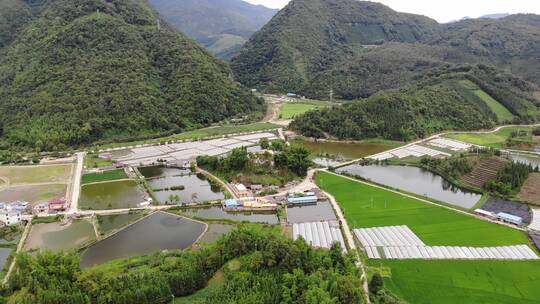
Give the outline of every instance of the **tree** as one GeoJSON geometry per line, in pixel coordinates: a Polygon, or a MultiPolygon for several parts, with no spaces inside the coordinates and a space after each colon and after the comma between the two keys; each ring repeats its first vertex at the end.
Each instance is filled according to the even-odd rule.
{"type": "Polygon", "coordinates": [[[376,294],[381,290],[382,290],[384,286],[384,282],[382,276],[377,272],[375,273],[374,273],[369,284],[369,291],[374,294],[376,294]]]}
{"type": "Polygon", "coordinates": [[[296,174],[300,176],[305,176],[310,165],[311,165],[311,161],[309,160],[310,152],[305,147],[299,146],[293,146],[284,152],[287,157],[287,165],[290,170],[296,174]]]}
{"type": "Polygon", "coordinates": [[[263,149],[267,149],[271,146],[270,145],[268,138],[261,138],[259,142],[260,147],[263,149]]]}

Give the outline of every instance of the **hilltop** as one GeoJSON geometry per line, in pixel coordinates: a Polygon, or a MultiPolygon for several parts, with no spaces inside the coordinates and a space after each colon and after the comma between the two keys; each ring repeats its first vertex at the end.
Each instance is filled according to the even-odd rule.
{"type": "MultiPolygon", "coordinates": [[[[540,25],[540,15],[514,15],[498,19],[475,19],[446,24],[440,24],[427,17],[397,12],[379,3],[350,0],[293,0],[264,27],[252,37],[232,62],[233,69],[241,82],[248,86],[270,91],[293,91],[313,97],[321,97],[321,92],[316,92],[316,80],[322,73],[327,75],[323,78],[332,85],[340,86],[344,81],[327,77],[329,73],[342,70],[344,66],[348,66],[348,81],[364,87],[359,94],[337,91],[337,97],[352,99],[372,94],[382,89],[395,88],[405,82],[414,82],[419,74],[423,74],[429,66],[466,63],[471,64],[483,63],[517,75],[540,85],[539,69],[540,35],[537,30],[540,25]],[[385,82],[388,74],[394,74],[394,78],[399,78],[397,84],[385,82]],[[397,75],[396,69],[405,74],[397,75]],[[371,63],[381,63],[383,67],[371,63]]],[[[328,90],[322,95],[328,97],[328,90]]]]}
{"type": "Polygon", "coordinates": [[[226,65],[215,59],[193,41],[171,28],[163,21],[157,26],[158,14],[143,0],[112,1],[98,0],[62,0],[40,1],[0,0],[0,7],[10,9],[1,11],[0,20],[0,143],[3,147],[31,147],[38,150],[60,150],[68,146],[75,146],[102,140],[131,139],[182,130],[188,127],[196,127],[263,110],[262,102],[231,79],[231,72],[226,65]]]}
{"type": "Polygon", "coordinates": [[[150,4],[173,26],[206,47],[212,54],[221,59],[230,60],[240,49],[250,36],[258,30],[265,24],[277,13],[278,9],[271,9],[261,5],[254,5],[242,0],[149,0],[150,4]]]}

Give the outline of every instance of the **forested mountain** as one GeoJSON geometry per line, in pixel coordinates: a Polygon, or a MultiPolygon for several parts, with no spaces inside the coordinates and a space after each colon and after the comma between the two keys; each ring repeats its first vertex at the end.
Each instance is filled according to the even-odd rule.
{"type": "Polygon", "coordinates": [[[254,5],[242,0],[148,0],[151,5],[173,26],[182,32],[196,40],[207,48],[212,54],[221,59],[229,60],[237,53],[250,36],[264,25],[277,13],[278,9],[271,9],[261,5],[254,5]]]}
{"type": "Polygon", "coordinates": [[[341,86],[341,80],[327,77],[334,70],[341,70],[348,65],[348,82],[364,82],[368,76],[370,83],[360,90],[364,94],[354,95],[337,90],[337,97],[356,98],[396,85],[382,80],[395,69],[405,72],[405,75],[395,75],[401,83],[415,81],[412,77],[425,70],[427,65],[438,63],[485,63],[515,74],[540,85],[540,31],[540,15],[514,15],[499,19],[483,19],[465,20],[448,24],[440,24],[426,17],[396,12],[381,4],[351,0],[292,0],[276,17],[252,37],[237,57],[233,59],[232,66],[240,81],[248,86],[270,91],[293,91],[320,98],[320,92],[313,91],[319,86],[313,81],[325,74],[324,79],[332,85],[341,86]],[[385,69],[371,63],[374,62],[383,63],[385,69]],[[402,57],[406,61],[402,66],[402,57]]]}
{"type": "Polygon", "coordinates": [[[4,46],[0,50],[0,140],[4,147],[24,146],[42,150],[60,149],[66,145],[78,145],[104,139],[120,139],[181,130],[189,126],[198,126],[262,110],[262,102],[232,80],[229,67],[213,58],[201,47],[163,22],[157,27],[158,15],[142,0],[25,0],[0,0],[1,13],[0,25],[1,41],[4,46]]]}

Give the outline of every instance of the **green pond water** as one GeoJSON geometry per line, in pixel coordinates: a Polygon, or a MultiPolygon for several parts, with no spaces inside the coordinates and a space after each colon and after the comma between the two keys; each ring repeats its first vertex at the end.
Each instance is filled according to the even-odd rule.
{"type": "Polygon", "coordinates": [[[185,209],[181,211],[188,216],[193,216],[206,219],[226,219],[238,221],[244,221],[260,223],[276,224],[279,223],[279,219],[276,213],[266,212],[268,213],[236,212],[232,213],[224,211],[221,207],[213,206],[214,207],[195,208],[185,209]]]}
{"type": "Polygon", "coordinates": [[[138,169],[147,179],[148,186],[153,190],[153,195],[160,203],[167,204],[174,204],[197,203],[221,200],[225,198],[224,194],[220,191],[219,187],[213,188],[207,179],[202,175],[192,174],[189,170],[185,170],[174,168],[168,168],[155,166],[151,167],[143,167],[138,169]],[[184,186],[184,190],[171,190],[170,187],[184,186]]]}
{"type": "Polygon", "coordinates": [[[98,221],[101,233],[105,235],[126,225],[140,218],[144,215],[142,212],[135,212],[133,213],[119,214],[102,216],[98,216],[98,221]]]}
{"type": "Polygon", "coordinates": [[[205,231],[206,225],[202,223],[178,216],[163,212],[156,212],[121,231],[91,246],[82,254],[81,267],[88,267],[100,264],[111,260],[133,256],[145,255],[157,251],[177,249],[185,249],[192,245],[201,235],[205,231]]]}
{"type": "Polygon", "coordinates": [[[325,155],[327,154],[339,159],[345,160],[361,158],[367,156],[379,153],[397,147],[398,143],[394,144],[388,143],[380,143],[360,142],[356,143],[336,142],[315,142],[298,139],[293,141],[291,143],[303,146],[309,150],[314,157],[325,155]]]}
{"type": "Polygon", "coordinates": [[[144,201],[144,194],[138,186],[136,182],[131,180],[124,180],[122,181],[117,181],[84,185],[81,189],[81,196],[79,205],[81,209],[97,210],[110,209],[120,209],[137,207],[138,204],[144,201]]]}

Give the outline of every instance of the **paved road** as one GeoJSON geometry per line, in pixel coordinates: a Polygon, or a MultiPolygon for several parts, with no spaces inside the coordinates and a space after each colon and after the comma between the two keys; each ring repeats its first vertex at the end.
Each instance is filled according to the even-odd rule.
{"type": "Polygon", "coordinates": [[[81,182],[82,173],[84,161],[85,151],[76,153],[77,158],[77,162],[75,166],[75,171],[73,175],[73,180],[71,186],[71,197],[69,202],[70,206],[67,213],[78,213],[78,202],[80,194],[81,182]]]}

